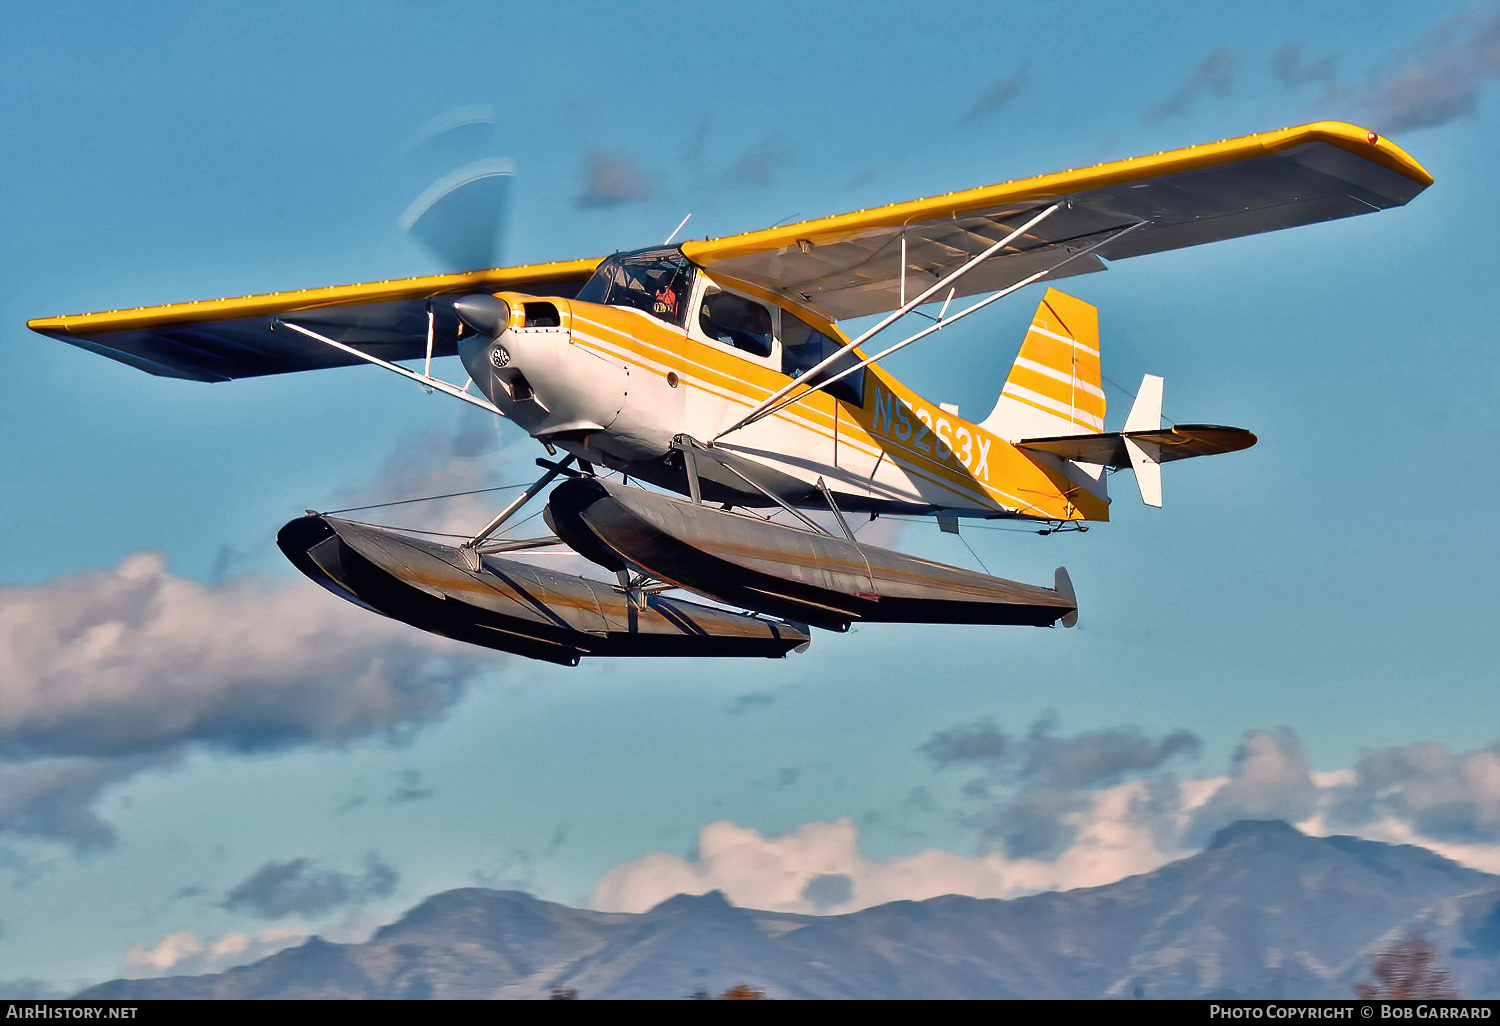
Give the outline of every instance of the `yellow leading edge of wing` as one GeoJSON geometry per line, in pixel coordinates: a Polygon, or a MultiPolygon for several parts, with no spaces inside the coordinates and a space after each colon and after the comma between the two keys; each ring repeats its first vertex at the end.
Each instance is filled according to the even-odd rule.
{"type": "Polygon", "coordinates": [[[28,328],[44,332],[63,332],[74,335],[144,329],[165,325],[179,325],[276,314],[288,311],[357,303],[379,303],[469,291],[522,291],[555,283],[588,278],[602,258],[596,258],[328,287],[38,319],[28,321],[28,328]]]}
{"type": "MultiPolygon", "coordinates": [[[[866,231],[955,218],[1012,204],[1034,203],[1100,188],[1234,163],[1316,142],[1329,144],[1397,173],[1422,189],[1433,182],[1432,176],[1400,147],[1359,127],[1337,122],[1317,123],[1192,147],[823,218],[792,225],[682,245],[683,254],[705,266],[792,247],[848,239],[866,231]]],[[[293,310],[416,299],[467,291],[527,290],[586,279],[602,257],[478,271],[328,287],[30,320],[27,326],[40,332],[82,336],[273,315],[293,310]]],[[[875,304],[880,309],[894,309],[894,303],[875,304]]]]}
{"type": "Polygon", "coordinates": [[[683,243],[683,254],[707,267],[719,261],[795,246],[801,239],[815,245],[875,228],[893,227],[955,217],[1018,202],[1039,202],[1058,196],[1231,163],[1281,151],[1311,142],[1324,142],[1353,153],[1400,174],[1424,188],[1434,183],[1432,176],[1403,149],[1365,129],[1342,122],[1326,121],[1102,164],[848,213],[801,223],[700,242],[683,243]]]}

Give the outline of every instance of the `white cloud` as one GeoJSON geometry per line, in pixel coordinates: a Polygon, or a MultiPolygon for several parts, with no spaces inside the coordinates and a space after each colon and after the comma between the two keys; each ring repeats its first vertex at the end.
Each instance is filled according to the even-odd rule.
{"type": "Polygon", "coordinates": [[[133,944],[125,958],[125,975],[131,979],[211,973],[255,961],[305,941],[309,935],[306,931],[290,927],[269,927],[252,936],[235,930],[216,939],[201,940],[192,932],[182,931],[165,936],[153,947],[133,944]]]}
{"type": "Polygon", "coordinates": [[[1294,823],[1312,816],[1319,800],[1320,792],[1311,775],[1310,765],[1297,734],[1289,728],[1283,727],[1276,731],[1249,731],[1235,753],[1230,779],[1214,792],[1193,817],[1185,842],[1192,849],[1206,843],[1214,831],[1242,819],[1283,819],[1294,823]]]}
{"type": "Polygon", "coordinates": [[[1471,752],[1457,752],[1437,743],[1428,742],[1365,752],[1343,782],[1327,790],[1319,815],[1331,831],[1356,832],[1362,836],[1422,844],[1468,864],[1492,870],[1500,864],[1500,741],[1471,752]]]}
{"type": "MultiPolygon", "coordinates": [[[[469,678],[507,657],[417,630],[341,601],[301,576],[267,579],[246,576],[205,583],[172,574],[161,552],[137,552],[112,567],[62,575],[39,585],[0,587],[0,835],[58,841],[82,850],[108,847],[114,832],[94,811],[100,793],[146,768],[166,766],[192,746],[247,753],[304,744],[339,744],[376,735],[399,740],[453,707],[469,678]]],[[[347,507],[483,489],[533,477],[535,472],[511,452],[478,459],[457,458],[485,450],[479,437],[495,430],[492,424],[460,419],[455,430],[424,429],[403,439],[371,482],[343,491],[337,505],[347,507]]],[[[397,505],[353,515],[416,528],[468,534],[484,524],[513,493],[485,492],[440,501],[397,505]]],[[[603,575],[576,555],[541,553],[537,562],[555,570],[603,575]]],[[[546,533],[533,522],[522,533],[546,533]]]]}
{"type": "MultiPolygon", "coordinates": [[[[132,944],[124,957],[121,977],[134,979],[214,973],[255,962],[288,948],[304,944],[314,934],[299,926],[274,925],[255,931],[233,930],[218,937],[201,938],[191,931],[179,931],[166,935],[154,944],[132,944]]],[[[378,929],[392,921],[391,917],[359,909],[318,927],[315,935],[334,943],[357,944],[367,942],[378,929]]]]}
{"type": "Polygon", "coordinates": [[[773,838],[725,820],[709,824],[699,834],[693,858],[652,851],[607,871],[594,888],[588,905],[605,911],[644,911],[677,893],[701,894],[717,888],[733,903],[748,907],[813,914],[846,912],[895,900],[920,900],[945,894],[1006,898],[1047,890],[1099,885],[1156,868],[1176,855],[1158,848],[1150,825],[1138,816],[1138,804],[1147,799],[1147,786],[1138,781],[1093,792],[1085,809],[1073,818],[1077,833],[1072,844],[1054,860],[1012,859],[997,851],[973,857],[932,849],[882,862],[870,860],[859,852],[859,830],[848,816],[833,822],[812,822],[773,838]],[[848,900],[831,905],[807,890],[814,879],[827,876],[848,877],[848,900]]]}
{"type": "MultiPolygon", "coordinates": [[[[1117,727],[1065,736],[1056,735],[1056,716],[1049,714],[1036,721],[1024,735],[1011,737],[988,718],[939,732],[918,748],[939,768],[964,768],[980,772],[963,786],[966,805],[965,822],[978,830],[981,838],[1015,859],[1050,861],[1075,843],[1080,815],[1090,807],[1089,792],[1135,778],[1145,781],[1150,793],[1139,802],[1143,814],[1172,804],[1176,794],[1176,780],[1162,769],[1171,759],[1197,755],[1200,740],[1182,729],[1154,741],[1137,727],[1117,727]]],[[[1161,831],[1160,816],[1146,816],[1161,831]]],[[[1174,823],[1169,833],[1174,838],[1178,831],[1174,823]]]]}
{"type": "Polygon", "coordinates": [[[288,580],[273,586],[246,577],[210,587],[169,573],[159,552],[134,553],[112,568],[59,577],[38,586],[0,589],[0,751],[13,760],[45,756],[116,756],[163,750],[194,740],[249,750],[302,740],[342,740],[432,718],[453,702],[474,665],[469,650],[337,601],[305,579],[288,580]]]}
{"type": "MultiPolygon", "coordinates": [[[[503,657],[422,632],[341,601],[299,575],[275,580],[242,576],[208,584],[173,575],[160,552],[138,552],[105,569],[62,575],[39,585],[0,587],[0,835],[58,841],[81,850],[108,847],[114,832],[93,810],[102,791],[147,768],[168,766],[193,745],[229,751],[259,751],[300,744],[337,744],[374,735],[398,739],[450,709],[473,674],[503,657]]],[[[406,497],[492,485],[499,474],[493,461],[447,460],[452,443],[438,433],[406,440],[375,483],[349,496],[406,497]]],[[[470,496],[432,514],[444,523],[487,520],[480,496],[470,496]]]]}
{"type": "MultiPolygon", "coordinates": [[[[1199,850],[1216,830],[1240,819],[1286,818],[1301,831],[1312,836],[1351,832],[1374,840],[1421,845],[1471,867],[1500,874],[1500,846],[1484,842],[1494,796],[1500,792],[1500,762],[1493,747],[1461,754],[1433,744],[1367,753],[1355,768],[1314,773],[1294,731],[1248,731],[1227,775],[1181,781],[1164,776],[1132,780],[1079,793],[1075,803],[1058,807],[1059,827],[1070,840],[1054,857],[1010,857],[1002,847],[971,856],[933,849],[881,862],[859,852],[859,832],[852,819],[807,823],[787,833],[771,837],[726,820],[704,826],[690,858],[653,850],[611,869],[600,878],[590,897],[589,906],[604,910],[642,912],[677,894],[721,890],[732,903],[748,907],[809,914],[837,914],[896,900],[920,900],[948,893],[991,899],[1101,885],[1153,869],[1199,850]],[[1433,834],[1434,808],[1452,837],[1433,834]],[[1351,809],[1364,811],[1350,831],[1351,809]]],[[[1015,808],[997,793],[995,809],[1015,808]]]]}

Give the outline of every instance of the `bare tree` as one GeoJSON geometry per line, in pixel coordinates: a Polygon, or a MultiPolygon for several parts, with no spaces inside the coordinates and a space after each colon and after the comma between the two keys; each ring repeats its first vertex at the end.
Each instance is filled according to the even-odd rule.
{"type": "Polygon", "coordinates": [[[1401,940],[1370,956],[1370,973],[1374,982],[1357,984],[1355,990],[1357,997],[1366,1000],[1451,1000],[1459,998],[1449,972],[1437,963],[1435,948],[1425,935],[1412,930],[1401,940]]]}

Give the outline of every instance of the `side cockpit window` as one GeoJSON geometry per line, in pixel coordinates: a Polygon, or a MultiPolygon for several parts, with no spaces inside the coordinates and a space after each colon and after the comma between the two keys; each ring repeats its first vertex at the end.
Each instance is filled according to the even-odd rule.
{"type": "Polygon", "coordinates": [[[773,346],[773,330],[770,310],[758,303],[711,286],[706,291],[700,307],[699,326],[707,337],[761,358],[770,357],[773,346]]]}
{"type": "Polygon", "coordinates": [[[639,309],[673,325],[682,326],[693,282],[694,266],[676,250],[658,249],[628,254],[618,254],[602,262],[575,298],[581,301],[639,309]]]}
{"type": "MultiPolygon", "coordinates": [[[[782,372],[791,377],[799,378],[842,347],[840,343],[818,331],[783,308],[782,315],[782,372]]],[[[863,408],[863,398],[865,371],[861,369],[839,380],[825,389],[831,396],[863,408]]],[[[824,380],[860,362],[860,357],[852,350],[820,372],[812,381],[824,380]]]]}

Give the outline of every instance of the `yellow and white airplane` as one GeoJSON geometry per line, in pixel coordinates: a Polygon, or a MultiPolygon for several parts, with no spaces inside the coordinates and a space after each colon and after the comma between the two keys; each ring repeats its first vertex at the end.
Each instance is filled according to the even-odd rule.
{"type": "Polygon", "coordinates": [[[155,374],[209,382],[369,362],[514,421],[562,460],[473,538],[448,547],[329,517],[304,517],[282,530],[281,547],[311,577],[348,599],[429,630],[568,664],[590,654],[780,654],[807,644],[807,624],[841,630],[856,621],[1072,624],[1077,605],[1063,570],[1051,588],[1033,588],[859,544],[843,513],[934,515],[950,530],[958,517],[1031,519],[1050,531],[1108,519],[1108,472],[1131,467],[1145,503],[1161,505],[1160,464],[1254,445],[1249,431],[1208,425],[1162,427],[1162,378],[1147,375],[1121,431],[1105,432],[1097,313],[1088,303],[1048,288],[992,412],[978,422],[915,395],[877,362],[1029,284],[1100,271],[1114,260],[1402,206],[1433,179],[1399,147],[1360,127],[1324,122],[759,231],[580,260],[35,320],[30,328],[155,374]],[[557,539],[618,574],[617,587],[530,567],[500,555],[532,543],[498,540],[500,525],[561,475],[546,510],[557,539]],[[432,359],[457,354],[472,380],[460,387],[432,376],[432,359]],[[663,596],[678,586],[748,611],[744,615],[663,596]],[[890,329],[909,315],[926,318],[919,330],[887,345],[890,329]],[[803,510],[832,510],[843,535],[826,533],[803,510]],[[852,339],[839,322],[884,315],[852,339]],[[786,511],[804,526],[777,524],[755,510],[786,511]],[[628,485],[634,479],[688,497],[683,501],[628,485]]]}

